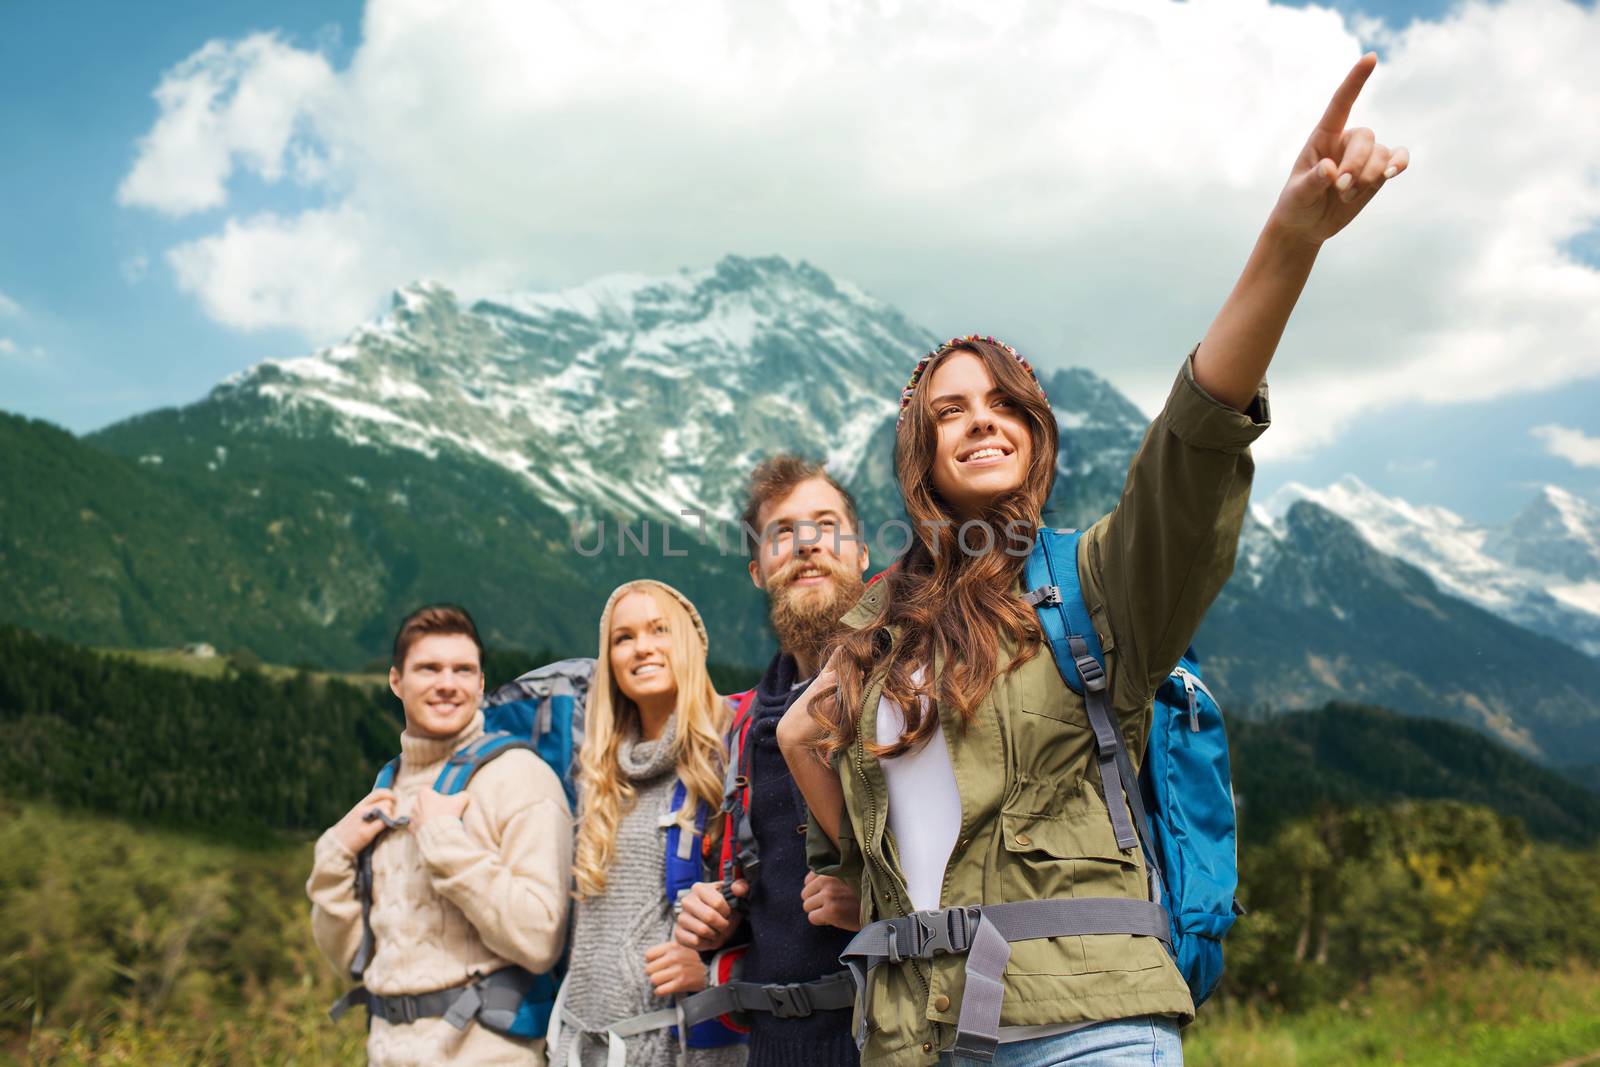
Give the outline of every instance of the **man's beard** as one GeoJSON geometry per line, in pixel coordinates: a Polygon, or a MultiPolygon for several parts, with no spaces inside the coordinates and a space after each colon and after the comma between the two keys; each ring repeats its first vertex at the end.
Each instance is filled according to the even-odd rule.
{"type": "Polygon", "coordinates": [[[860,574],[833,559],[819,556],[808,560],[800,559],[792,560],[770,578],[768,583],[770,619],[783,651],[817,666],[822,653],[839,630],[839,620],[859,600],[865,586],[860,574]],[[827,584],[795,588],[792,583],[801,571],[813,567],[824,572],[830,579],[827,584]]]}

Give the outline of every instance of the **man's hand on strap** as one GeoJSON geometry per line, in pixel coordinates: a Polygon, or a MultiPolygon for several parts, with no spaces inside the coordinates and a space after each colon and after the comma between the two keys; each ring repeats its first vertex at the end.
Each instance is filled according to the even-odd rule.
{"type": "MultiPolygon", "coordinates": [[[[674,931],[674,939],[680,946],[697,951],[711,951],[722,947],[737,929],[741,918],[722,893],[722,882],[703,882],[697,884],[684,896],[674,931]]],[[[749,884],[741,878],[731,884],[730,891],[736,897],[745,897],[749,891],[749,884]]]]}

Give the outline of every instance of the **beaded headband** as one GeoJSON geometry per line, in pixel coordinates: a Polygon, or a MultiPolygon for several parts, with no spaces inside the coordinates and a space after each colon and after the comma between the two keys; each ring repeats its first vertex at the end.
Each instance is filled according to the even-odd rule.
{"type": "Polygon", "coordinates": [[[953,350],[962,348],[972,342],[981,341],[996,346],[1011,356],[1028,374],[1039,394],[1048,402],[1048,398],[1031,364],[1012,347],[992,336],[973,334],[950,339],[920,359],[902,392],[899,415],[897,419],[897,429],[903,421],[916,386],[928,366],[937,358],[953,350]]]}

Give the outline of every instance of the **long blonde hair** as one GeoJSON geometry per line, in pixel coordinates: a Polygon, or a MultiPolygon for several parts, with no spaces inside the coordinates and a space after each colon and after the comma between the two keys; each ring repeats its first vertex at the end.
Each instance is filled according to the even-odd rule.
{"type": "Polygon", "coordinates": [[[605,892],[619,824],[636,799],[635,787],[620,772],[618,752],[623,739],[640,731],[639,707],[621,691],[610,665],[610,627],[615,606],[625,596],[638,591],[653,598],[668,626],[670,667],[677,684],[675,729],[672,744],[677,776],[686,786],[687,798],[679,813],[679,825],[692,831],[696,807],[702,802],[714,809],[721,804],[725,733],[730,715],[728,705],[716,692],[706,668],[708,648],[704,626],[692,604],[675,589],[657,581],[645,579],[625,583],[611,594],[601,618],[599,653],[585,711],[584,739],[578,758],[579,819],[574,866],[577,898],[593,897],[605,892]]]}

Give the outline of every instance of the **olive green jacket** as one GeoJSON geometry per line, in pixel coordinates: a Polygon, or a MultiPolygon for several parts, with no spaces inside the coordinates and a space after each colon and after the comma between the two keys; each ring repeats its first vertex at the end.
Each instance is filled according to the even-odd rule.
{"type": "MultiPolygon", "coordinates": [[[[1187,360],[1161,414],[1153,421],[1132,463],[1120,503],[1081,538],[1078,563],[1084,597],[1104,649],[1112,701],[1136,764],[1143,756],[1155,691],[1184,653],[1205,611],[1231,573],[1254,468],[1248,449],[1268,424],[1266,385],[1243,414],[1203,393],[1187,360]]],[[[937,705],[961,800],[961,828],[945,871],[941,903],[950,906],[1068,897],[1149,897],[1141,850],[1119,851],[1110,823],[1083,699],[1063,684],[1047,645],[1038,655],[997,678],[968,727],[953,706],[937,705]]],[[[1059,1024],[1158,1014],[1191,1020],[1194,1006],[1184,981],[1159,940],[1131,935],[1097,935],[1015,942],[1005,974],[1002,1025],[1059,1024]]],[[[837,850],[813,824],[808,841],[814,868],[860,885],[863,923],[909,914],[910,902],[893,834],[887,830],[887,786],[882,768],[863,743],[873,736],[884,676],[879,671],[867,679],[854,742],[838,759],[846,806],[837,850]]],[[[949,955],[876,968],[869,993],[866,1059],[876,1064],[926,1065],[953,1041],[964,981],[964,956],[949,955]]],[[[858,629],[879,617],[888,583],[874,583],[842,621],[858,629]]],[[[1008,664],[1017,648],[1005,641],[1001,661],[1008,664]]]]}

